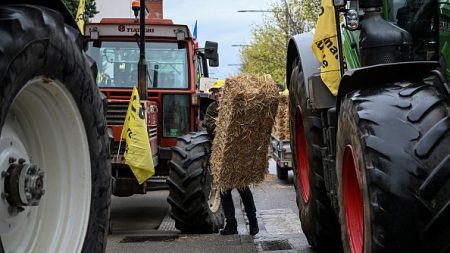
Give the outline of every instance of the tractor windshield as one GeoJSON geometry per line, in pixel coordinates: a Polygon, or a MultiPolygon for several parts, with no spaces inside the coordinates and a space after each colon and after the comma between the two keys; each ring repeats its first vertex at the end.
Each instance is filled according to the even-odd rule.
{"type": "MultiPolygon", "coordinates": [[[[139,48],[137,43],[133,41],[103,41],[100,47],[95,47],[91,40],[88,44],[87,54],[96,61],[98,70],[97,82],[100,87],[104,87],[121,88],[137,86],[137,66],[139,59],[139,48]]],[[[172,89],[188,89],[188,83],[187,52],[186,48],[180,48],[178,42],[146,42],[146,57],[148,69],[147,83],[149,88],[172,89]]]]}

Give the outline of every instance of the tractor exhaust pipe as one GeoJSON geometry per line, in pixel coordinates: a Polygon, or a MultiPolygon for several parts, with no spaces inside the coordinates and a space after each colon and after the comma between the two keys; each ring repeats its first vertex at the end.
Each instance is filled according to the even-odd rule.
{"type": "Polygon", "coordinates": [[[362,66],[369,66],[379,64],[386,64],[391,63],[413,61],[412,46],[413,42],[410,34],[406,31],[390,23],[382,18],[381,15],[382,0],[360,0],[359,7],[363,9],[365,13],[361,23],[360,49],[361,51],[361,62],[362,66]]]}
{"type": "Polygon", "coordinates": [[[147,100],[147,64],[145,56],[145,0],[140,0],[140,35],[139,42],[140,56],[138,64],[138,89],[140,100],[147,100]]]}

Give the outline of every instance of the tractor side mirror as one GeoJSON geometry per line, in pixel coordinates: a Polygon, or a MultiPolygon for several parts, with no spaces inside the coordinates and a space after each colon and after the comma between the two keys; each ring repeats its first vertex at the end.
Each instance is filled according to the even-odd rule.
{"type": "Polygon", "coordinates": [[[209,66],[214,67],[218,67],[219,65],[218,45],[218,43],[216,42],[206,41],[205,44],[205,53],[204,51],[205,58],[209,60],[209,66]]]}

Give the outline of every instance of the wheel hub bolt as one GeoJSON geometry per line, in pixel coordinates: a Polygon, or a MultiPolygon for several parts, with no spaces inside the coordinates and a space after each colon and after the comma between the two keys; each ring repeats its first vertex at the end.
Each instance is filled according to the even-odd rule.
{"type": "Polygon", "coordinates": [[[36,165],[25,163],[25,159],[19,158],[17,163],[12,163],[6,172],[2,172],[1,175],[4,179],[5,191],[1,193],[1,198],[6,199],[10,206],[8,208],[9,213],[14,214],[23,211],[25,206],[37,206],[45,192],[44,187],[44,172],[39,169],[36,165]]]}

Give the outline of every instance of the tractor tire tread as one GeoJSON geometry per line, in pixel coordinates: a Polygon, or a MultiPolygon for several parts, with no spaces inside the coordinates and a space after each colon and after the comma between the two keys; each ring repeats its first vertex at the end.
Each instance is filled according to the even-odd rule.
{"type": "Polygon", "coordinates": [[[168,202],[171,206],[171,215],[175,220],[175,227],[185,233],[212,233],[217,232],[223,225],[225,219],[221,207],[217,212],[213,213],[209,207],[207,197],[204,192],[210,187],[208,180],[205,180],[206,173],[210,173],[207,167],[211,148],[211,143],[209,136],[206,132],[200,132],[196,133],[191,133],[177,138],[177,146],[173,149],[179,151],[173,152],[171,162],[168,180],[169,186],[169,191],[168,202]]]}
{"type": "Polygon", "coordinates": [[[310,199],[306,204],[301,194],[300,184],[298,180],[297,162],[294,152],[293,159],[294,185],[296,193],[296,202],[299,209],[299,216],[301,221],[302,229],[305,234],[309,244],[319,252],[341,252],[340,237],[340,231],[337,217],[331,205],[323,178],[322,158],[321,151],[323,146],[322,133],[322,124],[319,112],[307,110],[306,94],[303,73],[300,68],[300,61],[293,68],[290,82],[289,103],[291,135],[291,148],[295,152],[296,148],[295,116],[297,106],[301,106],[306,141],[307,145],[309,165],[310,199]]]}
{"type": "MultiPolygon", "coordinates": [[[[347,95],[342,104],[339,128],[353,128],[346,123],[346,119],[353,120],[358,128],[353,131],[360,137],[366,164],[365,170],[370,200],[372,235],[372,247],[369,252],[445,252],[449,245],[450,229],[445,225],[450,223],[450,174],[449,170],[450,158],[448,148],[450,144],[450,102],[433,86],[421,83],[412,83],[405,87],[398,84],[387,85],[377,90],[361,90],[347,95]],[[384,114],[372,113],[377,110],[384,114]]],[[[338,149],[338,156],[342,155],[343,148],[338,149]]],[[[341,160],[337,156],[337,164],[341,160]]],[[[348,135],[353,134],[350,129],[348,135]]]]}

